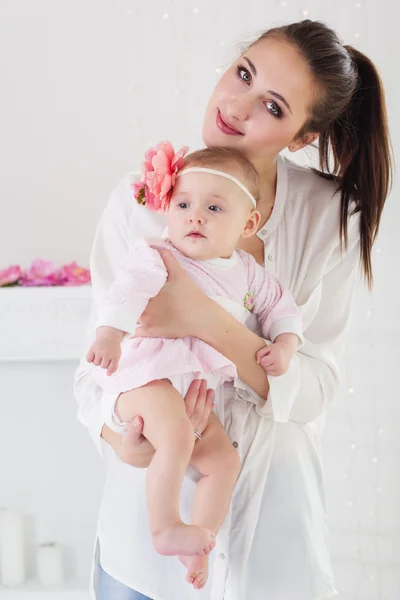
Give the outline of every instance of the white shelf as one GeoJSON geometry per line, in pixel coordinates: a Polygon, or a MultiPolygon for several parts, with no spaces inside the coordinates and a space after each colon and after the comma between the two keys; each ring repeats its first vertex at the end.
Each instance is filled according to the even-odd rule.
{"type": "Polygon", "coordinates": [[[79,359],[83,351],[84,338],[92,300],[92,288],[88,285],[72,287],[61,286],[28,288],[20,287],[0,288],[0,361],[39,361],[75,360],[79,359]]]}
{"type": "Polygon", "coordinates": [[[29,584],[14,588],[8,588],[0,585],[0,599],[3,600],[89,600],[89,592],[86,590],[67,587],[61,588],[43,588],[36,584],[29,584]]]}

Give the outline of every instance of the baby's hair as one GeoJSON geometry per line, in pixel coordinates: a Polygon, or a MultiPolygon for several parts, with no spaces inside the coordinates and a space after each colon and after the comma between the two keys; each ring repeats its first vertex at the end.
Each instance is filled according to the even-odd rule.
{"type": "Polygon", "coordinates": [[[206,148],[191,153],[184,158],[184,168],[194,167],[195,166],[208,168],[225,171],[229,174],[238,178],[248,189],[257,201],[259,200],[259,180],[257,172],[253,165],[243,153],[235,149],[223,147],[214,147],[210,148],[206,148]]]}

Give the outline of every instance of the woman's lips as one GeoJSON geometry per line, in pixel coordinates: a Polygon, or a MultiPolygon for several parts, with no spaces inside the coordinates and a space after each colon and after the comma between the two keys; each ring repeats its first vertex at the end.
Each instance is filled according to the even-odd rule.
{"type": "Polygon", "coordinates": [[[228,135],[243,135],[240,131],[236,130],[233,126],[229,125],[223,118],[220,111],[218,110],[216,119],[217,127],[224,133],[228,135]]]}

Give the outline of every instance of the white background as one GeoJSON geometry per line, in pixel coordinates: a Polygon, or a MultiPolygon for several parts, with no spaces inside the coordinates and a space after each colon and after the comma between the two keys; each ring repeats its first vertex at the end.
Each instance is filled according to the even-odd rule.
{"type": "MultiPolygon", "coordinates": [[[[110,191],[127,172],[138,167],[146,147],[161,139],[171,139],[175,145],[201,146],[201,124],[206,102],[219,73],[237,53],[236,42],[245,42],[269,26],[306,18],[320,19],[336,29],[345,43],[353,44],[369,55],[378,65],[386,88],[391,131],[395,152],[400,142],[400,82],[398,64],[400,46],[396,3],[385,0],[247,0],[0,0],[0,268],[13,264],[27,265],[35,258],[53,259],[56,264],[76,260],[86,267],[95,226],[110,191]]],[[[330,410],[324,444],[332,548],[341,600],[390,600],[400,585],[400,488],[398,467],[400,411],[398,399],[399,345],[399,279],[398,275],[400,208],[396,183],[385,211],[381,234],[374,250],[376,285],[371,296],[359,286],[345,364],[343,393],[330,410]]],[[[62,365],[3,365],[0,370],[0,504],[14,504],[31,515],[38,540],[59,539],[67,548],[69,575],[83,585],[87,574],[101,487],[102,469],[85,431],[76,423],[71,380],[75,364],[66,362],[62,365]]]]}

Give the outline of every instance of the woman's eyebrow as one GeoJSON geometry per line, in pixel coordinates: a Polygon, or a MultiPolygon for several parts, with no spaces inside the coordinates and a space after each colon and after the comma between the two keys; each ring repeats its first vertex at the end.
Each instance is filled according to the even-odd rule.
{"type": "MultiPolygon", "coordinates": [[[[284,97],[278,93],[272,90],[267,90],[268,93],[272,95],[278,99],[287,107],[289,111],[293,114],[289,104],[288,103],[284,97]]],[[[244,59],[248,64],[254,76],[258,75],[257,74],[257,71],[255,66],[253,62],[247,57],[243,57],[244,59]]]]}

